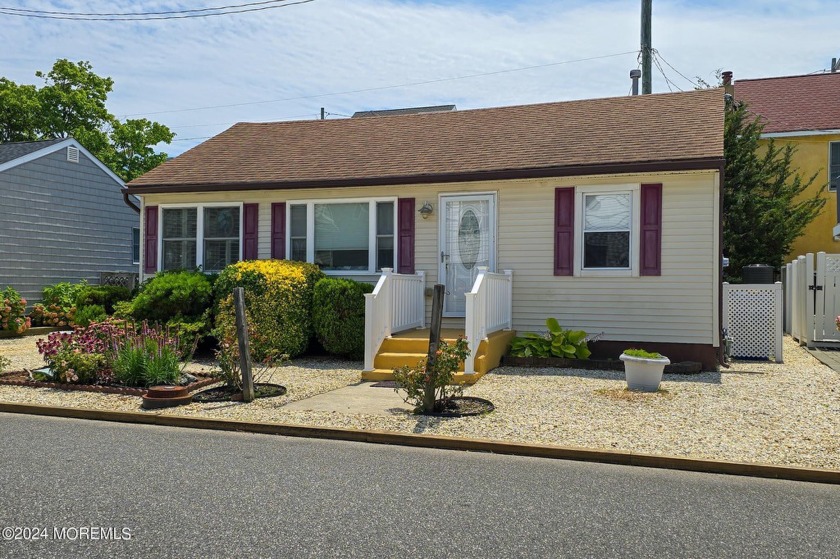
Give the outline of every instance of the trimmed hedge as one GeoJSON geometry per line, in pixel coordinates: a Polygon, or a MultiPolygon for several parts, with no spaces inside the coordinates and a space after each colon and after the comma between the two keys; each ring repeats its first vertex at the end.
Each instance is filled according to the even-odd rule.
{"type": "Polygon", "coordinates": [[[313,308],[313,321],[317,338],[327,352],[360,360],[364,355],[365,311],[365,294],[374,291],[372,285],[347,279],[325,278],[317,282],[314,289],[313,308]]]}
{"type": "Polygon", "coordinates": [[[273,361],[285,355],[292,357],[302,354],[307,348],[310,339],[313,335],[312,310],[314,287],[317,281],[325,277],[318,267],[312,264],[282,260],[254,260],[235,263],[225,268],[219,276],[214,288],[217,306],[215,334],[222,344],[235,342],[235,313],[232,293],[235,287],[244,287],[249,327],[251,355],[256,361],[273,361]]]}
{"type": "Polygon", "coordinates": [[[174,272],[161,272],[140,287],[140,291],[131,303],[129,315],[136,320],[163,323],[174,321],[195,321],[204,319],[213,302],[213,288],[210,278],[200,271],[176,271],[174,272]]]}

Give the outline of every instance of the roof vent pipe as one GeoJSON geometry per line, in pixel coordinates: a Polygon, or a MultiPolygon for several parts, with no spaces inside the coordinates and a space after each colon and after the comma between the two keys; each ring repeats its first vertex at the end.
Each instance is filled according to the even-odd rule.
{"type": "Polygon", "coordinates": [[[733,71],[725,71],[721,73],[722,85],[724,88],[725,93],[734,96],[734,86],[732,82],[733,75],[733,71]]]}
{"type": "Polygon", "coordinates": [[[637,96],[639,93],[639,80],[642,74],[641,70],[637,69],[630,70],[630,77],[632,81],[632,95],[637,96]]]}

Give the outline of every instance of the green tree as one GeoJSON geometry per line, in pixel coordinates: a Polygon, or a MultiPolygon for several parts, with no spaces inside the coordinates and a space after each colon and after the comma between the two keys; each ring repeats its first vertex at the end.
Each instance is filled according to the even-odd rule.
{"type": "Polygon", "coordinates": [[[159,143],[170,143],[175,136],[166,126],[146,119],[119,121],[106,107],[108,95],[113,90],[113,79],[94,74],[91,64],[85,61],[75,62],[59,58],[48,73],[39,71],[34,74],[45,82],[40,88],[34,85],[19,85],[5,78],[0,78],[0,142],[40,140],[74,137],[87,149],[127,182],[166,161],[166,153],[156,153],[153,147],[159,143]]]}
{"type": "Polygon", "coordinates": [[[802,235],[806,226],[819,214],[827,201],[821,196],[827,185],[822,185],[814,195],[805,195],[805,191],[815,182],[817,174],[804,179],[792,165],[792,158],[796,150],[790,143],[780,147],[771,139],[763,145],[758,144],[764,125],[761,120],[750,113],[745,103],[728,99],[725,118],[724,145],[726,162],[723,195],[723,248],[730,261],[725,277],[727,281],[740,281],[742,267],[751,264],[768,264],[777,269],[781,266],[795,239],[802,235]]]}

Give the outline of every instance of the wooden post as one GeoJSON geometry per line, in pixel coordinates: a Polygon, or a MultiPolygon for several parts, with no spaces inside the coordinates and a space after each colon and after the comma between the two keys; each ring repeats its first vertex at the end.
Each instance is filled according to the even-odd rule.
{"type": "MultiPolygon", "coordinates": [[[[444,285],[436,284],[433,289],[433,297],[429,346],[427,359],[426,372],[429,373],[433,368],[437,359],[437,351],[439,343],[442,317],[443,301],[445,290],[444,285]]],[[[435,388],[433,382],[426,383],[423,402],[423,411],[429,412],[434,411],[435,399],[435,388]]]]}
{"type": "Polygon", "coordinates": [[[242,393],[244,402],[250,402],[254,400],[254,387],[251,366],[251,361],[248,332],[245,312],[244,291],[243,287],[236,287],[234,291],[235,312],[237,336],[240,358],[240,366],[242,377],[243,386],[242,393]]]}

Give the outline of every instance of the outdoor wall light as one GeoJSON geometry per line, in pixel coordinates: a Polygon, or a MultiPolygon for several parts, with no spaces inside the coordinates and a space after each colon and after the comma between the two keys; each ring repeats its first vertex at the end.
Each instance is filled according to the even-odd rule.
{"type": "Polygon", "coordinates": [[[433,212],[433,208],[430,202],[425,201],[422,207],[418,211],[421,215],[423,219],[427,219],[433,212]]]}

